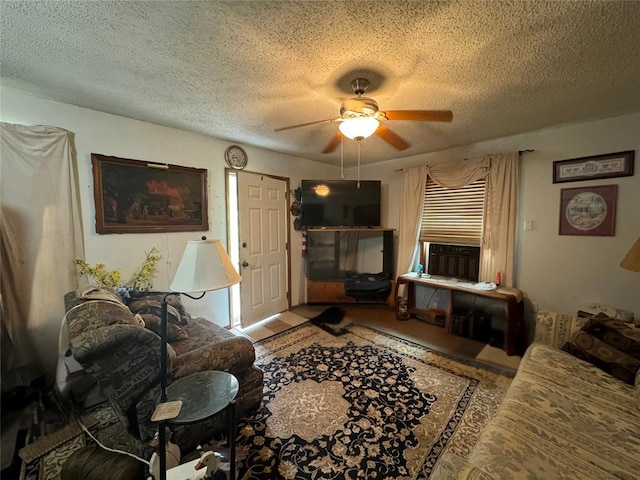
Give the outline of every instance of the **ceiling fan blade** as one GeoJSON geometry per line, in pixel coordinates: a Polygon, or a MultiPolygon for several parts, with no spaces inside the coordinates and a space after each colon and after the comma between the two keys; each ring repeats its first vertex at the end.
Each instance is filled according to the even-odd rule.
{"type": "Polygon", "coordinates": [[[380,125],[375,132],[375,134],[394,147],[399,150],[403,150],[411,146],[404,139],[395,133],[383,124],[380,125]]]}
{"type": "Polygon", "coordinates": [[[338,130],[336,133],[328,143],[323,150],[322,153],[329,153],[333,152],[340,143],[343,137],[343,134],[338,130]]]}
{"type": "Polygon", "coordinates": [[[339,119],[333,118],[329,119],[311,122],[296,125],[278,128],[273,131],[277,132],[287,130],[300,127],[315,125],[317,124],[330,123],[337,121],[339,119]]]}
{"type": "Polygon", "coordinates": [[[452,121],[453,115],[450,110],[387,110],[389,111],[382,112],[388,120],[406,120],[429,121],[433,121],[448,122],[452,121]]]}

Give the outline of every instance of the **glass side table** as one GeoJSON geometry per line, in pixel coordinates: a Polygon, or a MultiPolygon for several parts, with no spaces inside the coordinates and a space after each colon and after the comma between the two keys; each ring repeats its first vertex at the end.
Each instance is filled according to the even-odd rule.
{"type": "Polygon", "coordinates": [[[235,376],[227,372],[217,371],[203,371],[178,379],[167,387],[167,393],[168,401],[182,400],[183,404],[177,417],[164,421],[169,424],[189,424],[203,421],[226,409],[227,423],[227,431],[230,454],[230,465],[229,480],[235,480],[235,453],[236,405],[235,401],[239,388],[239,383],[235,376]]]}

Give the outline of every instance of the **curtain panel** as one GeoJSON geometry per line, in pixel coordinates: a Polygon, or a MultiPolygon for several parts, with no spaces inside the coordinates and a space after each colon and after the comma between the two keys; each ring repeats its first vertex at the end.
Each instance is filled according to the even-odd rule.
{"type": "Polygon", "coordinates": [[[402,175],[401,212],[397,267],[398,275],[415,269],[419,253],[419,234],[427,175],[444,188],[459,188],[481,179],[486,179],[485,218],[483,224],[479,280],[486,282],[494,281],[497,271],[501,272],[503,286],[514,286],[514,264],[519,153],[514,152],[505,154],[488,155],[481,158],[454,162],[446,162],[407,169],[402,175]]]}
{"type": "Polygon", "coordinates": [[[493,281],[497,272],[501,272],[501,284],[508,287],[515,287],[514,276],[515,239],[516,233],[517,199],[517,191],[519,179],[519,152],[491,155],[486,156],[490,163],[487,179],[486,192],[485,218],[482,239],[480,265],[480,281],[493,281]]]}
{"type": "Polygon", "coordinates": [[[61,128],[42,126],[26,126],[2,123],[0,127],[0,213],[2,269],[0,275],[2,342],[2,391],[30,383],[45,372],[48,381],[52,380],[56,365],[59,331],[64,312],[63,295],[77,286],[77,276],[73,258],[84,258],[84,250],[81,223],[77,169],[72,152],[69,132],[61,128]]]}
{"type": "Polygon", "coordinates": [[[424,190],[426,185],[428,166],[422,166],[403,170],[402,177],[400,215],[396,269],[398,275],[411,271],[416,265],[419,253],[418,244],[420,228],[420,222],[424,201],[424,190]]]}

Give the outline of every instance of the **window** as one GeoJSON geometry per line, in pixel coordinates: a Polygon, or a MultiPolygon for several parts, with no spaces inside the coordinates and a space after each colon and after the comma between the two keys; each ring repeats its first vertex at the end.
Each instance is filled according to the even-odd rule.
{"type": "Polygon", "coordinates": [[[452,276],[473,281],[478,281],[480,247],[484,214],[485,180],[483,179],[458,189],[446,189],[428,177],[425,193],[420,240],[422,245],[421,254],[421,262],[427,266],[426,271],[431,274],[452,276]]]}
{"type": "Polygon", "coordinates": [[[442,187],[429,178],[428,178],[425,194],[420,237],[420,242],[436,242],[469,245],[480,245],[481,241],[483,216],[484,212],[485,180],[480,180],[458,189],[449,189],[442,187]]]}

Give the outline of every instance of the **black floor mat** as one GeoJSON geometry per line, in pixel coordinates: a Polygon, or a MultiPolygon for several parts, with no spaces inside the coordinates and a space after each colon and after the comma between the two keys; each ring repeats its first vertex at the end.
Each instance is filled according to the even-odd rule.
{"type": "Polygon", "coordinates": [[[347,328],[351,323],[350,321],[344,320],[345,312],[342,308],[334,306],[328,308],[316,316],[310,319],[310,322],[322,329],[333,335],[338,336],[342,335],[348,332],[347,328]]]}

